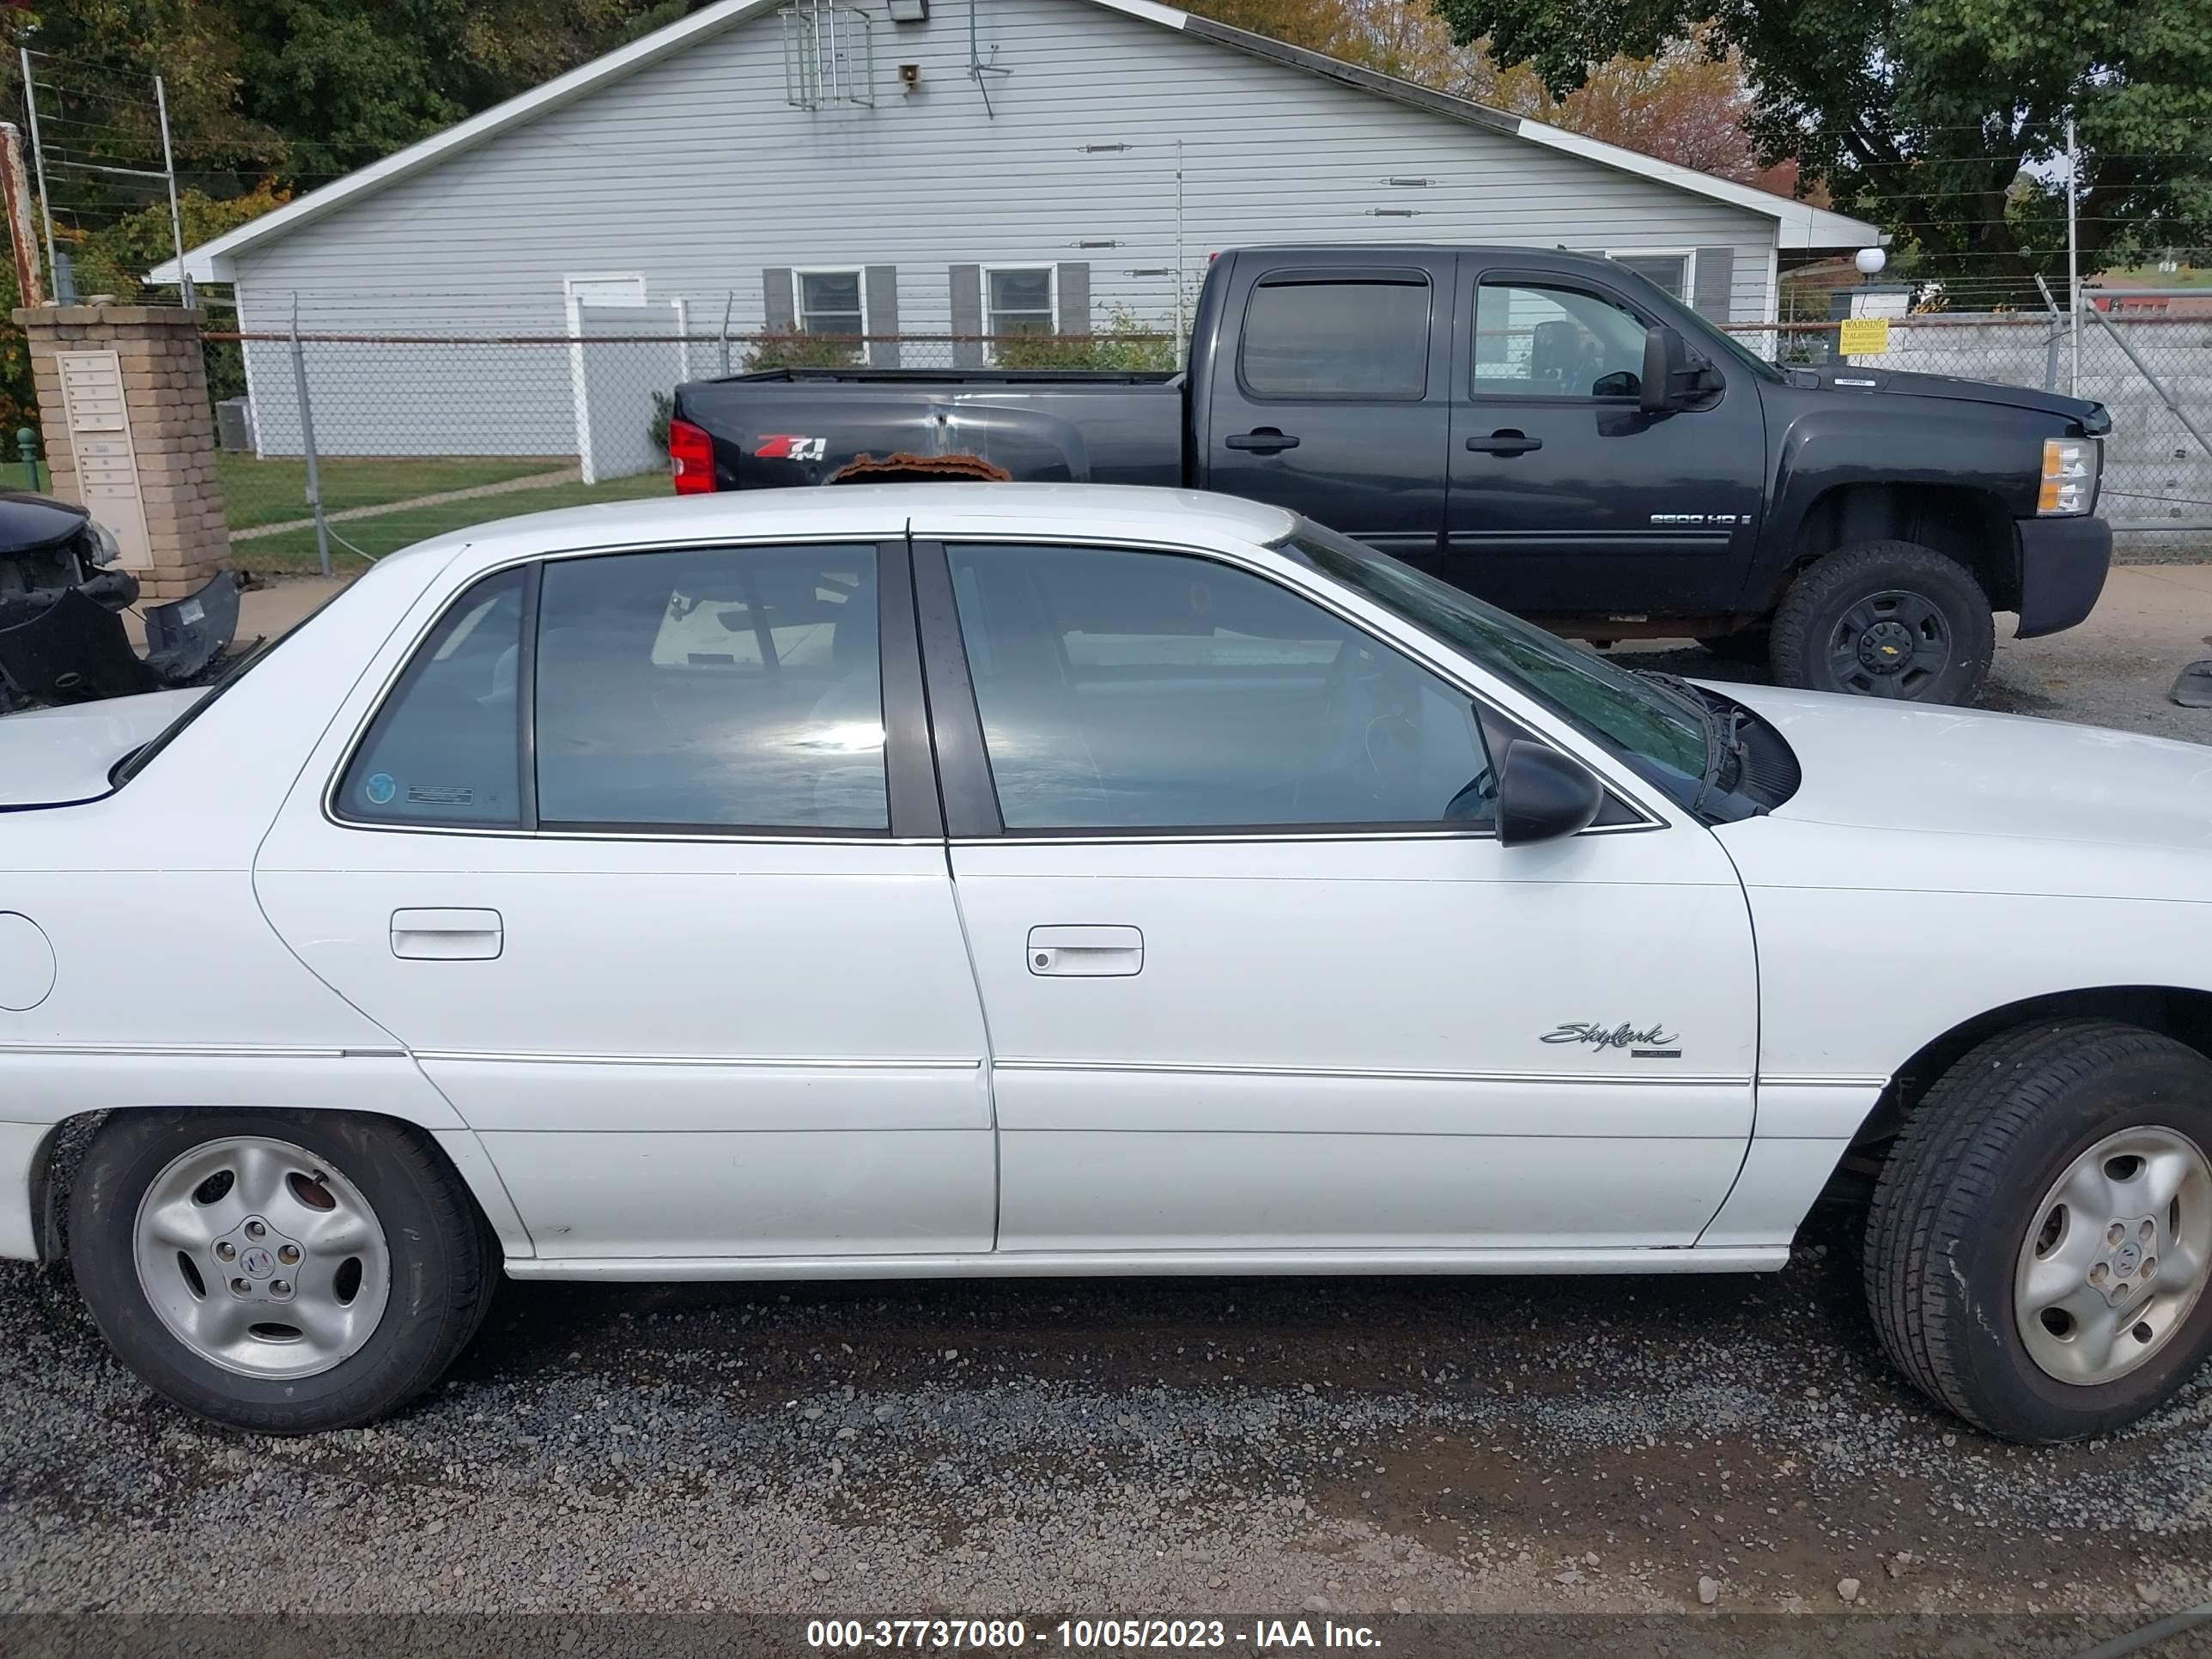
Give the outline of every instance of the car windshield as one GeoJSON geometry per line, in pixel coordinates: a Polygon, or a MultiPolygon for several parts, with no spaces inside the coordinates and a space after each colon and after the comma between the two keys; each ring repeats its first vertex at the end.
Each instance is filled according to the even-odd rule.
{"type": "Polygon", "coordinates": [[[1705,775],[1709,744],[1707,723],[1685,698],[1696,694],[1668,690],[1335,532],[1304,521],[1282,550],[1498,673],[1592,736],[1679,799],[1686,786],[1693,791],[1705,775]]]}

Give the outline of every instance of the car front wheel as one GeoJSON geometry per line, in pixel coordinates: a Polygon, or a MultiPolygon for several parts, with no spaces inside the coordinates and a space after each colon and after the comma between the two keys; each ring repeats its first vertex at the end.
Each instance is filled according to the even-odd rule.
{"type": "Polygon", "coordinates": [[[1775,612],[1771,630],[1771,665],[1779,684],[1800,689],[1950,705],[1971,703],[1987,677],[1995,649],[1995,623],[1989,598],[1971,570],[1934,549],[1903,541],[1876,541],[1843,547],[1823,556],[1797,576],[1775,612]]]}
{"type": "Polygon", "coordinates": [[[77,1281],[100,1330],[122,1361],[167,1400],[219,1424],[268,1433],[300,1433],[361,1425],[386,1414],[431,1385],[474,1334],[490,1297],[494,1252],[466,1192],[427,1133],[392,1121],[349,1113],[132,1111],[110,1118],[90,1145],[70,1198],[70,1253],[77,1281]]]}
{"type": "Polygon", "coordinates": [[[1873,1317],[1889,1355],[1914,1384],[1972,1423],[2007,1438],[2044,1443],[2091,1437],[2128,1424],[2171,1398],[2212,1352],[2212,1060],[2170,1038],[2118,1023],[2075,1018],[2023,1028],[1984,1042],[1939,1079],[1909,1118],[1883,1165],[1869,1219],[1864,1275],[1873,1317]]]}

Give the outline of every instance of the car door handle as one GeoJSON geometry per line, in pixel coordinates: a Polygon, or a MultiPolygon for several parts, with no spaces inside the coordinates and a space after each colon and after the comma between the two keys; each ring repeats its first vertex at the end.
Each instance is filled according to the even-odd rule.
{"type": "Polygon", "coordinates": [[[1028,933],[1028,965],[1032,975],[1066,976],[1129,976],[1141,972],[1144,955],[1143,939],[1139,929],[1125,926],[1063,925],[1033,927],[1028,933]]]}
{"type": "Polygon", "coordinates": [[[390,921],[390,948],[396,957],[425,960],[487,960],[500,957],[503,949],[503,921],[498,911],[483,908],[410,908],[393,911],[390,921]]]}
{"type": "Polygon", "coordinates": [[[1287,434],[1274,428],[1260,428],[1249,433],[1228,435],[1223,441],[1229,449],[1254,452],[1265,454],[1297,447],[1301,440],[1295,435],[1287,434]]]}
{"type": "Polygon", "coordinates": [[[1515,429],[1501,429],[1486,436],[1470,436],[1464,441],[1467,451],[1510,456],[1540,449],[1543,441],[1515,429]]]}

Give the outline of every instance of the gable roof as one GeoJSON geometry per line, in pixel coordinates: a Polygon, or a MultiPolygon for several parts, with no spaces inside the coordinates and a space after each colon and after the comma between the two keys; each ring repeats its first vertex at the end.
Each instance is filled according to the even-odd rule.
{"type": "MultiPolygon", "coordinates": [[[[1376,95],[1761,215],[1778,222],[1778,246],[1785,249],[1858,247],[1884,240],[1876,228],[1863,222],[1410,82],[1148,0],[1079,0],[1376,95]]],[[[722,0],[250,222],[151,269],[147,281],[176,283],[179,266],[196,281],[230,281],[232,255],[295,231],[349,204],[613,83],[722,30],[775,9],[787,0],[722,0]]]]}

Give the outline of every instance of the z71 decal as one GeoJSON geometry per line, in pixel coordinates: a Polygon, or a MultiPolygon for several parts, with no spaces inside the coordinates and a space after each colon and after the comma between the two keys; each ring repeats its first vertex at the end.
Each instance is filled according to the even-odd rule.
{"type": "Polygon", "coordinates": [[[759,459],[785,459],[799,461],[821,460],[826,457],[826,438],[792,434],[763,434],[753,453],[759,459]]]}

